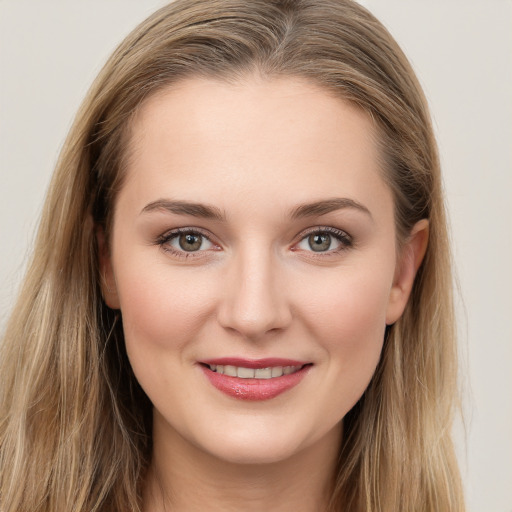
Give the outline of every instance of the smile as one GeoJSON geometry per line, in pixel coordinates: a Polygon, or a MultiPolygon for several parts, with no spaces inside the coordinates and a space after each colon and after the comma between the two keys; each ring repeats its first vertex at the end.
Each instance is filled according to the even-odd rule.
{"type": "Polygon", "coordinates": [[[278,366],[262,368],[250,368],[241,366],[221,365],[212,364],[207,366],[214,372],[225,375],[245,379],[269,379],[292,374],[300,370],[303,366],[278,366]]]}
{"type": "Polygon", "coordinates": [[[250,360],[235,358],[223,358],[203,362],[199,365],[210,384],[219,391],[228,396],[239,400],[258,401],[269,400],[290,390],[299,384],[306,377],[313,364],[285,359],[270,358],[257,360],[250,360]]]}

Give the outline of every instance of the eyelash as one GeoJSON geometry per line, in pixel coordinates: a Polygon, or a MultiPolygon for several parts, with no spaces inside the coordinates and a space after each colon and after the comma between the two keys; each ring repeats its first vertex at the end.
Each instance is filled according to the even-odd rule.
{"type": "Polygon", "coordinates": [[[210,236],[202,230],[198,228],[178,228],[165,233],[158,238],[156,242],[163,250],[179,258],[193,258],[204,257],[204,250],[190,251],[178,250],[169,245],[172,240],[183,234],[198,235],[205,239],[214,246],[218,247],[213,241],[212,243],[210,236]]]}
{"type": "MultiPolygon", "coordinates": [[[[349,234],[342,230],[333,227],[325,226],[317,227],[301,233],[299,243],[305,240],[312,235],[317,235],[326,234],[332,237],[341,244],[339,247],[325,251],[306,251],[311,252],[314,257],[327,257],[338,254],[352,247],[353,245],[353,239],[349,234]]],[[[296,247],[299,244],[295,244],[296,247]]]]}
{"type": "MultiPolygon", "coordinates": [[[[174,249],[169,243],[180,235],[183,234],[198,235],[205,239],[215,247],[219,246],[213,242],[208,234],[199,228],[178,228],[163,234],[157,238],[156,243],[165,251],[179,258],[198,258],[203,257],[206,250],[188,251],[174,249]]],[[[336,228],[325,226],[321,226],[306,231],[300,234],[299,242],[295,243],[294,247],[305,240],[308,236],[326,234],[332,237],[341,244],[339,247],[325,251],[305,251],[311,252],[314,257],[327,257],[331,255],[337,254],[348,249],[353,246],[353,241],[351,236],[344,231],[336,228]]],[[[293,252],[298,249],[292,248],[293,252]]]]}

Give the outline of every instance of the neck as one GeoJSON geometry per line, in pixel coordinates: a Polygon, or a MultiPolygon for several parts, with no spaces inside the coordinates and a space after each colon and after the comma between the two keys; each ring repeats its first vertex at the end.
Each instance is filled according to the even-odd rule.
{"type": "Polygon", "coordinates": [[[301,450],[285,460],[262,464],[240,464],[217,458],[186,441],[176,431],[164,437],[155,432],[152,463],[147,478],[144,499],[144,512],[196,512],[207,510],[211,512],[222,512],[243,510],[247,512],[281,512],[293,510],[317,512],[327,510],[327,504],[332,491],[333,479],[341,438],[341,425],[312,445],[301,450]]]}

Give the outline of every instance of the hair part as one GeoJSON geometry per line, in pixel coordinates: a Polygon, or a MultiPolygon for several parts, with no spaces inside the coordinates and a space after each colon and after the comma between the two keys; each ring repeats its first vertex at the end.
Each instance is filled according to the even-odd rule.
{"type": "Polygon", "coordinates": [[[95,231],[99,225],[110,234],[116,197],[121,187],[130,150],[131,121],[146,99],[185,78],[198,77],[240,81],[256,71],[265,79],[292,77],[308,80],[342,99],[354,103],[370,115],[378,129],[382,172],[393,194],[398,239],[404,242],[417,220],[428,218],[430,235],[427,251],[403,317],[387,330],[381,360],[368,390],[344,419],[344,438],[330,509],[372,512],[464,510],[462,491],[450,433],[456,390],[457,355],[455,345],[451,265],[438,155],[426,102],[411,66],[390,34],[369,12],[352,0],[177,0],[149,17],[122,42],[104,67],[84,101],[63,148],[46,202],[32,260],[4,337],[0,362],[3,385],[0,391],[0,508],[4,511],[140,511],[143,481],[151,456],[151,403],[136,381],[126,356],[121,322],[117,313],[108,308],[102,298],[95,231]]]}

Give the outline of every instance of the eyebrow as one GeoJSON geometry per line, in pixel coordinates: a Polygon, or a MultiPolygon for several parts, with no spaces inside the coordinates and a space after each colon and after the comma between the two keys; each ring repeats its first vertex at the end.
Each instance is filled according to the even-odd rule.
{"type": "Polygon", "coordinates": [[[371,218],[373,218],[369,209],[362,204],[350,198],[330,198],[330,199],[304,204],[299,205],[292,210],[290,215],[292,219],[297,219],[314,216],[320,216],[335,211],[345,209],[354,209],[366,214],[371,218]]]}
{"type": "MultiPolygon", "coordinates": [[[[187,215],[195,217],[215,220],[225,222],[226,218],[225,214],[217,207],[205,204],[179,200],[159,199],[148,204],[142,209],[141,214],[161,210],[180,215],[187,215]]],[[[293,220],[315,216],[320,216],[335,211],[345,209],[354,209],[366,214],[372,219],[372,215],[368,208],[353,199],[347,198],[331,198],[324,200],[301,204],[295,207],[291,210],[289,215],[293,220]]]]}
{"type": "Polygon", "coordinates": [[[155,211],[162,210],[181,215],[188,215],[196,217],[221,221],[225,221],[226,217],[222,211],[216,207],[204,204],[185,201],[162,199],[160,199],[147,204],[140,213],[145,213],[155,211]]]}

